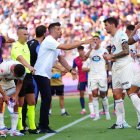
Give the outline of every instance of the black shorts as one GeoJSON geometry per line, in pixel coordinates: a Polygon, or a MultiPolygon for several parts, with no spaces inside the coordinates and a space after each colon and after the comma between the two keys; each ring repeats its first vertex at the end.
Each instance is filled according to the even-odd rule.
{"type": "Polygon", "coordinates": [[[21,90],[19,94],[19,97],[23,97],[27,94],[32,94],[30,93],[34,94],[34,88],[32,74],[28,73],[27,73],[23,81],[23,84],[21,90]]]}
{"type": "Polygon", "coordinates": [[[59,85],[61,86],[51,86],[51,95],[54,96],[55,95],[60,96],[64,95],[64,85],[59,85]]]}

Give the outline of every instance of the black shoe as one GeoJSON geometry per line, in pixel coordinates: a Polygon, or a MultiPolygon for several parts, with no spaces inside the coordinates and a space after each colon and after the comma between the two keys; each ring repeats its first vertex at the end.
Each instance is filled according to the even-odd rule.
{"type": "Polygon", "coordinates": [[[60,115],[62,116],[69,116],[71,115],[67,112],[65,112],[60,115]]]}
{"type": "Polygon", "coordinates": [[[47,133],[58,133],[56,131],[51,129],[51,128],[48,127],[46,130],[47,133]]]}
{"type": "Polygon", "coordinates": [[[108,129],[123,129],[124,128],[123,125],[120,125],[114,124],[108,129]]]}
{"type": "Polygon", "coordinates": [[[34,130],[28,129],[29,134],[39,134],[41,132],[39,130],[35,129],[34,130]]]}
{"type": "Polygon", "coordinates": [[[45,129],[39,129],[38,128],[39,134],[43,134],[47,133],[47,130],[45,129]]]}
{"type": "Polygon", "coordinates": [[[21,133],[25,134],[26,132],[26,130],[24,128],[23,130],[19,130],[20,132],[21,133]]]}

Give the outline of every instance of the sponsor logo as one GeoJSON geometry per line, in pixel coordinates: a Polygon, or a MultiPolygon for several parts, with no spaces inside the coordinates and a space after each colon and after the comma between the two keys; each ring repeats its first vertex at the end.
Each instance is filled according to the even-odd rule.
{"type": "Polygon", "coordinates": [[[97,62],[101,60],[100,56],[93,56],[92,59],[93,61],[97,62]]]}

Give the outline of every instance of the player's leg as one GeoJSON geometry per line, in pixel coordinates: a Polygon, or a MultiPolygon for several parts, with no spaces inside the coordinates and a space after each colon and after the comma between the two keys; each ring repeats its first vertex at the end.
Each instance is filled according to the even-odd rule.
{"type": "Polygon", "coordinates": [[[78,89],[80,92],[80,103],[82,110],[80,114],[84,115],[85,113],[86,115],[85,102],[85,97],[84,99],[85,89],[84,82],[80,82],[78,88],[78,89]]]}
{"type": "Polygon", "coordinates": [[[101,80],[100,78],[98,82],[99,86],[100,96],[102,99],[102,103],[105,111],[106,119],[109,120],[111,119],[109,111],[109,105],[107,95],[107,78],[102,78],[101,80]]]}
{"type": "Polygon", "coordinates": [[[64,97],[64,85],[59,85],[61,86],[57,86],[56,89],[56,94],[59,98],[59,103],[61,110],[61,116],[69,116],[69,114],[66,110],[65,108],[64,97]]]}
{"type": "Polygon", "coordinates": [[[4,121],[4,117],[3,106],[4,104],[2,96],[0,96],[0,132],[1,130],[5,130],[6,129],[7,131],[7,127],[5,125],[4,121]]]}
{"type": "Polygon", "coordinates": [[[95,117],[94,120],[96,120],[100,119],[99,112],[99,105],[98,92],[98,88],[95,89],[95,87],[92,91],[93,101],[93,105],[95,113],[95,117]]]}
{"type": "Polygon", "coordinates": [[[88,107],[89,107],[90,114],[90,118],[93,119],[95,118],[95,114],[94,110],[93,103],[92,91],[90,81],[88,79],[87,91],[89,99],[88,107]]]}
{"type": "Polygon", "coordinates": [[[121,75],[120,71],[113,71],[112,69],[112,79],[113,93],[113,97],[115,102],[116,118],[116,123],[112,125],[114,126],[109,127],[112,129],[121,128],[123,128],[123,124],[124,120],[123,119],[123,115],[125,110],[124,109],[124,102],[122,98],[122,90],[123,92],[122,86],[120,82],[120,79],[121,75]]]}
{"type": "MultiPolygon", "coordinates": [[[[11,103],[11,106],[13,106],[13,113],[10,113],[11,119],[11,125],[10,136],[23,136],[24,134],[18,131],[17,128],[19,114],[18,113],[18,101],[13,101],[13,103],[11,103]]],[[[11,100],[12,98],[13,94],[12,96],[11,94],[11,100]]]]}
{"type": "Polygon", "coordinates": [[[23,81],[24,86],[23,91],[25,95],[25,99],[27,102],[27,114],[29,126],[29,130],[28,130],[30,134],[38,134],[38,132],[36,128],[35,121],[35,104],[36,104],[34,92],[34,88],[32,76],[31,74],[26,74],[26,75],[24,79],[24,83],[23,81]]]}
{"type": "MultiPolygon", "coordinates": [[[[55,87],[57,86],[51,86],[51,97],[53,97],[56,93],[56,88],[55,87]]],[[[52,100],[51,100],[49,112],[49,115],[52,115],[52,100]]]]}

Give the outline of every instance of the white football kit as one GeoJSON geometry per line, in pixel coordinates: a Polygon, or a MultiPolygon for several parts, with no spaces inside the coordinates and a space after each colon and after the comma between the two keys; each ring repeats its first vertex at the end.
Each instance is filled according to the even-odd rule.
{"type": "Polygon", "coordinates": [[[104,54],[109,52],[105,49],[100,47],[98,50],[95,50],[93,49],[90,54],[89,59],[86,59],[88,60],[84,62],[83,67],[87,67],[91,69],[90,70],[88,74],[88,92],[90,95],[92,91],[96,89],[99,89],[101,91],[107,91],[107,77],[106,66],[106,62],[103,57],[103,53],[104,54]]]}
{"type": "MultiPolygon", "coordinates": [[[[138,57],[137,60],[138,66],[137,64],[137,69],[135,69],[134,77],[132,81],[132,85],[140,87],[140,61],[138,57]]],[[[133,37],[133,38],[136,42],[140,40],[140,30],[138,30],[134,36],[133,37]]],[[[139,53],[139,49],[138,52],[136,53],[139,53]]]]}
{"type": "MultiPolygon", "coordinates": [[[[116,59],[116,60],[117,61],[113,62],[112,69],[112,79],[113,89],[121,88],[125,89],[129,89],[131,86],[133,76],[132,63],[132,59],[130,55],[126,55],[128,56],[125,56],[121,58],[116,59]]],[[[118,30],[113,38],[112,37],[111,44],[112,47],[111,52],[113,54],[117,54],[121,52],[122,50],[123,52],[122,45],[123,43],[128,41],[128,37],[127,37],[126,33],[120,30],[118,30]]]]}
{"type": "MultiPolygon", "coordinates": [[[[5,61],[0,64],[0,84],[2,87],[2,89],[6,92],[6,96],[7,94],[8,96],[14,94],[16,90],[16,88],[15,84],[14,79],[17,79],[11,72],[10,70],[11,66],[15,64],[19,64],[19,62],[11,60],[7,60],[9,61],[5,61]]],[[[2,97],[1,93],[0,96],[1,97],[2,97]]]]}

